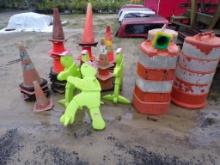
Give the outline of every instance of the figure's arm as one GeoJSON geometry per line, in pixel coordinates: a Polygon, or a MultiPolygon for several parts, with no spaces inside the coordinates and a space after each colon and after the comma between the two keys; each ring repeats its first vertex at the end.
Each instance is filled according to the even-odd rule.
{"type": "Polygon", "coordinates": [[[120,70],[120,67],[116,66],[113,73],[114,76],[117,77],[120,70]]]}
{"type": "Polygon", "coordinates": [[[84,87],[85,87],[85,82],[86,84],[85,80],[82,79],[77,77],[69,76],[67,79],[67,81],[76,87],[76,88],[81,89],[84,87]]]}
{"type": "Polygon", "coordinates": [[[66,80],[67,80],[67,79],[69,76],[80,77],[80,71],[76,64],[74,62],[69,68],[59,73],[57,79],[61,81],[66,80]]]}

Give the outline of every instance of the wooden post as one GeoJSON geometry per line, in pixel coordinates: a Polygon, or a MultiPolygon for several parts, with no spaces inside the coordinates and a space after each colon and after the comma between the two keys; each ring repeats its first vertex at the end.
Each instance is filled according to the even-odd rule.
{"type": "Polygon", "coordinates": [[[219,4],[217,9],[216,10],[215,14],[208,28],[211,29],[213,29],[220,18],[220,4],[219,4]]]}
{"type": "Polygon", "coordinates": [[[195,25],[196,20],[197,6],[197,0],[191,0],[191,6],[190,19],[190,23],[191,27],[194,27],[195,25]]]}

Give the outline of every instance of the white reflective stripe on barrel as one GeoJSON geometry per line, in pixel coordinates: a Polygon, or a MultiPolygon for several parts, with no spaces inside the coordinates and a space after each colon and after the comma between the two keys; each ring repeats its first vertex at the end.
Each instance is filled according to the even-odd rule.
{"type": "Polygon", "coordinates": [[[212,81],[214,74],[214,73],[207,74],[195,73],[188,71],[182,68],[178,65],[176,69],[176,77],[183,81],[188,82],[192,84],[210,84],[212,81]]]}
{"type": "Polygon", "coordinates": [[[172,88],[173,80],[167,81],[156,81],[144,80],[138,76],[136,80],[136,85],[144,92],[161,93],[167,93],[171,92],[172,88]]]}
{"type": "Polygon", "coordinates": [[[207,54],[203,52],[195,46],[186,42],[184,42],[182,50],[183,54],[184,54],[194,57],[204,59],[213,59],[215,60],[220,58],[220,47],[216,48],[214,48],[208,53],[210,54],[207,54]]]}
{"type": "Polygon", "coordinates": [[[151,56],[145,55],[140,55],[139,59],[139,63],[143,65],[145,67],[155,69],[174,69],[176,68],[177,56],[173,57],[165,56],[160,56],[158,55],[150,57],[151,56]]]}
{"type": "Polygon", "coordinates": [[[184,93],[196,95],[206,94],[210,91],[209,90],[211,83],[206,85],[199,86],[194,84],[190,85],[183,82],[181,82],[177,80],[175,80],[175,82],[173,86],[173,87],[178,89],[184,92],[184,93]]]}
{"type": "Polygon", "coordinates": [[[215,72],[216,68],[218,64],[218,60],[210,60],[200,59],[202,60],[198,59],[192,58],[189,56],[182,54],[179,57],[179,61],[180,65],[189,70],[196,72],[215,72]]]}

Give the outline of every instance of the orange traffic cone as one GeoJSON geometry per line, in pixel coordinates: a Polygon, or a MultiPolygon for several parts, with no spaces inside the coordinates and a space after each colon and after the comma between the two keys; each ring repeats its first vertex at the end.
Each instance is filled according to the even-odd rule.
{"type": "Polygon", "coordinates": [[[66,40],[64,38],[64,34],[61,21],[59,12],[58,8],[54,8],[53,11],[53,31],[52,40],[55,41],[62,41],[66,40]]]}
{"type": "Polygon", "coordinates": [[[64,68],[60,60],[61,56],[69,54],[69,51],[66,50],[64,46],[65,39],[62,25],[58,8],[54,8],[53,11],[53,30],[52,39],[49,40],[52,42],[52,48],[49,53],[50,55],[53,59],[52,67],[49,75],[51,83],[51,88],[54,92],[58,93],[63,94],[65,90],[66,81],[61,81],[57,80],[57,76],[60,72],[64,70],[64,68]]]}
{"type": "Polygon", "coordinates": [[[54,8],[53,11],[53,30],[52,39],[49,40],[53,43],[52,48],[49,52],[49,53],[53,59],[54,58],[52,70],[56,73],[62,72],[64,68],[63,67],[60,62],[60,56],[65,54],[70,53],[65,49],[64,44],[65,39],[63,29],[61,22],[60,16],[58,8],[54,8]]]}
{"type": "Polygon", "coordinates": [[[33,82],[34,88],[36,99],[36,103],[34,104],[33,111],[35,112],[39,112],[46,111],[52,109],[54,105],[51,99],[49,99],[45,96],[43,91],[38,82],[39,81],[35,81],[33,82]]]}
{"type": "Polygon", "coordinates": [[[108,40],[112,41],[112,31],[111,26],[107,25],[105,29],[105,33],[104,36],[106,40],[108,40]]]}
{"type": "Polygon", "coordinates": [[[49,91],[47,83],[47,80],[40,78],[40,77],[31,60],[28,54],[26,49],[22,43],[17,43],[17,46],[19,50],[20,54],[20,58],[22,67],[23,77],[23,82],[19,85],[20,89],[20,91],[24,96],[24,100],[27,101],[31,101],[35,100],[35,97],[33,83],[31,82],[36,81],[40,82],[39,83],[46,95],[49,95],[49,91]]]}
{"type": "Polygon", "coordinates": [[[17,44],[19,49],[21,62],[23,74],[23,80],[24,80],[22,84],[24,85],[22,86],[31,86],[33,85],[32,82],[37,80],[38,81],[40,82],[40,78],[38,73],[35,68],[29,56],[25,47],[21,44],[17,44]]]}
{"type": "Polygon", "coordinates": [[[83,50],[88,50],[90,59],[93,59],[91,48],[92,46],[96,46],[98,42],[95,42],[93,28],[93,17],[92,4],[90,3],[88,3],[87,6],[86,18],[84,26],[84,29],[81,41],[79,44],[79,45],[83,47],[83,50]]]}
{"type": "Polygon", "coordinates": [[[110,25],[106,26],[104,37],[105,41],[105,44],[107,49],[107,53],[108,59],[110,63],[114,63],[115,62],[113,49],[112,44],[112,31],[110,26],[108,26],[110,25]]]}

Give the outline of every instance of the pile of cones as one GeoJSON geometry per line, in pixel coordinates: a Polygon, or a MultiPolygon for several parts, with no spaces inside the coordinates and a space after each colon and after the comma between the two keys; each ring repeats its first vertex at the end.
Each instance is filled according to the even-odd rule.
{"type": "Polygon", "coordinates": [[[29,56],[25,47],[20,43],[18,43],[17,46],[19,50],[20,54],[20,58],[22,67],[23,75],[23,82],[19,85],[20,89],[20,92],[23,94],[25,102],[26,101],[34,101],[35,99],[35,94],[34,90],[33,81],[38,81],[39,84],[42,89],[47,96],[49,95],[49,91],[47,83],[47,80],[40,77],[31,60],[29,56]]]}
{"type": "Polygon", "coordinates": [[[102,90],[102,91],[106,91],[113,90],[114,87],[113,83],[114,79],[113,80],[113,75],[110,71],[113,66],[114,68],[114,65],[113,64],[109,62],[108,54],[108,51],[105,45],[105,40],[103,39],[101,40],[100,53],[99,57],[98,68],[97,79],[99,80],[102,90]]]}
{"type": "MultiPolygon", "coordinates": [[[[49,54],[52,59],[52,65],[50,71],[49,76],[51,83],[51,89],[55,92],[62,94],[65,92],[66,81],[59,81],[56,76],[65,69],[64,68],[61,63],[61,56],[69,55],[69,52],[65,49],[64,44],[65,40],[63,28],[61,22],[59,11],[56,7],[53,10],[53,30],[52,37],[49,41],[53,44],[49,54]]],[[[24,96],[24,100],[31,101],[36,100],[34,86],[33,82],[38,82],[41,89],[46,96],[48,96],[49,92],[47,80],[40,77],[33,64],[24,46],[19,45],[20,56],[22,65],[24,81],[20,85],[20,91],[24,96]]],[[[106,26],[104,37],[101,44],[105,47],[105,51],[101,53],[98,62],[98,72],[97,77],[100,82],[103,91],[109,90],[113,90],[114,78],[112,72],[112,68],[114,68],[114,54],[112,46],[112,31],[110,26],[106,26]]],[[[95,41],[93,29],[93,16],[92,7],[91,3],[88,3],[87,7],[85,24],[84,25],[84,29],[81,40],[79,44],[82,48],[82,52],[86,52],[87,61],[96,61],[96,60],[92,53],[92,47],[97,46],[97,42],[95,41]]],[[[80,59],[82,65],[84,59],[83,54],[81,54],[80,59]]]]}
{"type": "Polygon", "coordinates": [[[49,110],[53,108],[53,105],[52,100],[48,100],[47,96],[49,96],[49,91],[47,83],[47,80],[44,79],[40,77],[32,62],[32,61],[29,56],[26,49],[22,43],[18,43],[17,46],[19,50],[20,54],[20,59],[22,67],[23,75],[23,82],[19,85],[20,89],[20,91],[24,96],[24,100],[27,101],[32,101],[36,100],[36,102],[33,109],[34,112],[40,112],[49,110]]]}
{"type": "Polygon", "coordinates": [[[61,22],[59,11],[57,8],[54,8],[53,11],[53,32],[52,39],[49,40],[52,42],[52,48],[49,52],[50,55],[53,59],[53,63],[52,67],[50,71],[49,77],[51,82],[51,89],[55,92],[62,94],[64,93],[65,89],[66,81],[60,81],[57,79],[57,75],[62,71],[65,69],[64,68],[61,63],[60,61],[60,57],[69,53],[65,48],[64,45],[65,39],[63,29],[61,22]]]}

